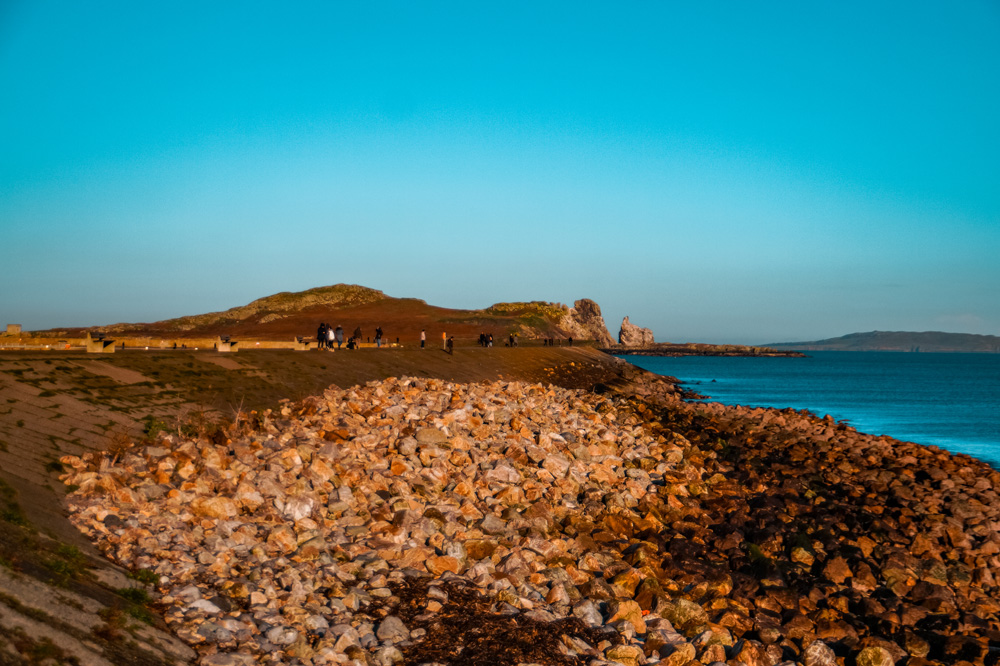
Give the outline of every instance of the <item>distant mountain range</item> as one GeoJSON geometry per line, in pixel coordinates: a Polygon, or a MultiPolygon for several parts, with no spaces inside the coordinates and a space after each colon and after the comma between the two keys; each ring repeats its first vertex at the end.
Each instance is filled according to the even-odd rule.
{"type": "Polygon", "coordinates": [[[996,353],[1000,352],[1000,340],[999,336],[940,332],[931,331],[923,332],[872,331],[873,332],[856,333],[834,338],[808,342],[770,343],[767,347],[808,351],[891,351],[914,352],[977,352],[996,353]]]}

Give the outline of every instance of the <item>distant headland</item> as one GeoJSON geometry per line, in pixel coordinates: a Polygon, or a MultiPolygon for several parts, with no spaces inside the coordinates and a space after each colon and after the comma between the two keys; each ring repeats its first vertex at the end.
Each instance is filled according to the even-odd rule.
{"type": "Polygon", "coordinates": [[[352,332],[360,330],[359,341],[369,345],[377,327],[384,331],[386,344],[411,344],[423,334],[432,342],[444,333],[468,345],[483,333],[495,337],[498,345],[529,343],[551,345],[587,343],[613,354],[667,356],[802,356],[795,351],[737,345],[655,343],[652,331],[623,320],[616,344],[595,301],[585,298],[575,301],[573,306],[543,301],[496,303],[482,309],[452,309],[435,306],[417,298],[396,298],[376,289],[354,284],[339,284],[295,292],[281,292],[224,311],[186,316],[148,323],[120,323],[84,328],[64,328],[24,332],[19,324],[8,325],[6,332],[0,333],[0,347],[46,347],[66,349],[84,346],[91,336],[100,336],[101,344],[111,352],[115,345],[132,348],[205,348],[219,344],[249,346],[260,348],[295,348],[316,334],[320,322],[352,332]]]}
{"type": "Polygon", "coordinates": [[[438,307],[416,298],[395,298],[375,289],[353,284],[337,284],[296,292],[281,292],[225,311],[187,316],[149,323],[120,323],[88,328],[65,328],[28,332],[15,325],[6,339],[28,338],[35,342],[48,339],[69,341],[82,339],[89,333],[99,333],[133,345],[164,347],[178,343],[209,342],[220,336],[231,336],[242,341],[281,341],[289,347],[295,338],[313,336],[321,322],[342,327],[349,332],[360,329],[363,340],[373,336],[376,326],[384,330],[386,340],[415,341],[424,330],[429,340],[443,332],[464,340],[474,340],[482,332],[493,334],[500,340],[513,336],[523,339],[552,340],[556,342],[592,340],[601,347],[614,344],[601,315],[600,307],[590,299],[579,299],[571,306],[541,301],[497,303],[483,309],[454,309],[438,307]]]}
{"type": "Polygon", "coordinates": [[[874,351],[994,353],[1000,352],[1000,336],[928,331],[918,332],[871,331],[873,332],[854,333],[834,338],[808,342],[795,342],[771,343],[766,346],[778,349],[791,349],[803,351],[874,351]]]}

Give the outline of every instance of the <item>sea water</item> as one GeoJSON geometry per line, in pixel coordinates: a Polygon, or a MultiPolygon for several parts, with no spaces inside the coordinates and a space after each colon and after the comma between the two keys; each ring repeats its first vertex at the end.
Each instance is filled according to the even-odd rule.
{"type": "Polygon", "coordinates": [[[730,405],[806,409],[820,416],[828,415],[846,421],[859,431],[943,448],[953,452],[970,454],[1000,469],[1000,354],[857,352],[808,352],[807,358],[767,357],[653,357],[630,355],[624,359],[654,373],[677,377],[685,388],[705,396],[709,400],[730,405]]]}

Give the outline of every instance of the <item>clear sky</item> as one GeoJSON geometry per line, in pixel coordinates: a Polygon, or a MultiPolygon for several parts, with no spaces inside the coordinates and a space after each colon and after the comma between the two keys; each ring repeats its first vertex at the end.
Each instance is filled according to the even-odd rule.
{"type": "Polygon", "coordinates": [[[665,341],[756,342],[814,339],[870,330],[939,330],[1000,335],[1000,4],[991,0],[946,2],[341,2],[59,2],[0,0],[0,325],[19,322],[29,329],[155,320],[224,309],[270,294],[347,281],[448,307],[483,307],[498,301],[595,299],[614,335],[624,314],[665,341]]]}

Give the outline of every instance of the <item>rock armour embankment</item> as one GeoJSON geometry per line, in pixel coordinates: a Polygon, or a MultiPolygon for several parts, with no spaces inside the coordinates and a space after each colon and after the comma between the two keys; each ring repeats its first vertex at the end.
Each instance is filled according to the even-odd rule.
{"type": "Polygon", "coordinates": [[[516,383],[469,384],[407,379],[378,382],[284,407],[228,443],[168,438],[114,461],[95,455],[66,459],[74,521],[125,566],[157,571],[168,623],[199,650],[204,664],[273,663],[478,663],[765,664],[994,663],[998,644],[996,575],[1000,542],[996,473],[970,459],[866,435],[805,414],[683,403],[661,380],[645,379],[626,398],[516,383]]]}

